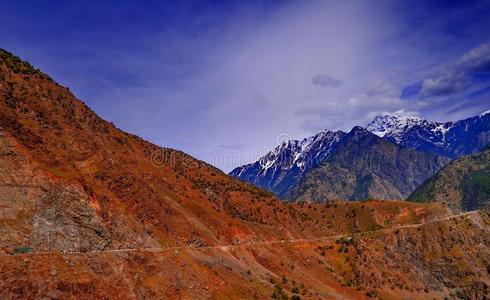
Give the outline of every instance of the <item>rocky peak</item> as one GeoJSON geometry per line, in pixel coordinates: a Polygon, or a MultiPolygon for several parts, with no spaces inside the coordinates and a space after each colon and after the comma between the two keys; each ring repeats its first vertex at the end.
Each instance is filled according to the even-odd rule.
{"type": "Polygon", "coordinates": [[[405,112],[404,110],[400,110],[392,113],[383,113],[377,116],[368,124],[366,128],[374,134],[383,137],[388,135],[393,136],[399,141],[401,133],[414,126],[427,122],[418,116],[418,114],[413,112],[405,112]]]}
{"type": "Polygon", "coordinates": [[[360,140],[360,139],[370,135],[372,135],[373,134],[366,129],[360,126],[356,126],[351,129],[347,136],[356,141],[360,140]]]}

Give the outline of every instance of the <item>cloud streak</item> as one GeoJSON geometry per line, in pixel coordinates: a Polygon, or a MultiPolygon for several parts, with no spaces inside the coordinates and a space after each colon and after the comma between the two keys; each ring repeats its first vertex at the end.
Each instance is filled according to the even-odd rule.
{"type": "Polygon", "coordinates": [[[423,97],[433,97],[444,96],[461,93],[471,87],[477,81],[482,79],[478,75],[488,76],[490,72],[490,42],[487,42],[471,50],[465,54],[459,59],[448,67],[440,74],[434,77],[423,80],[420,95],[423,97]]]}

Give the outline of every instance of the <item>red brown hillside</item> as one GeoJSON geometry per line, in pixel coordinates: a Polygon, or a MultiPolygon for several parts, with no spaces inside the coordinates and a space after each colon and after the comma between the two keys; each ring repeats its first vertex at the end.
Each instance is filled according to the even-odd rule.
{"type": "MultiPolygon", "coordinates": [[[[270,194],[226,175],[220,171],[181,152],[170,149],[162,149],[135,136],[121,131],[99,117],[66,89],[53,82],[49,77],[33,69],[13,56],[2,52],[0,101],[0,127],[6,137],[12,137],[11,145],[37,163],[35,167],[56,182],[78,186],[103,223],[113,225],[114,231],[124,226],[133,236],[133,246],[173,245],[200,240],[207,244],[276,238],[290,237],[307,234],[314,236],[329,234],[324,221],[312,222],[310,217],[296,207],[279,202],[270,194]]],[[[109,240],[122,239],[127,244],[126,238],[117,234],[109,240]]]]}
{"type": "MultiPolygon", "coordinates": [[[[378,201],[354,203],[337,202],[325,205],[285,204],[264,191],[227,176],[222,172],[179,151],[160,148],[135,136],[121,131],[99,117],[66,89],[8,52],[0,51],[0,240],[1,298],[64,298],[90,297],[95,299],[230,298],[268,297],[281,286],[286,294],[299,291],[305,298],[332,297],[363,298],[386,291],[391,283],[368,278],[367,270],[385,272],[395,280],[407,280],[406,286],[393,288],[387,296],[433,296],[450,295],[459,292],[477,296],[487,285],[488,251],[479,251],[485,257],[477,261],[450,251],[443,256],[462,271],[482,275],[482,281],[473,276],[466,281],[436,276],[443,267],[418,257],[415,263],[425,276],[412,281],[396,269],[406,257],[395,257],[393,267],[386,270],[387,262],[379,266],[363,260],[362,253],[371,251],[381,258],[384,252],[365,243],[363,233],[378,232],[381,240],[390,240],[394,233],[380,229],[427,222],[447,216],[448,210],[436,205],[378,201]],[[360,233],[356,243],[335,242],[339,234],[360,233]],[[351,264],[359,259],[364,261],[359,268],[351,264]],[[85,254],[66,254],[65,251],[79,251],[85,254]],[[33,254],[11,255],[24,250],[33,254]],[[315,238],[335,236],[322,242],[315,238]],[[151,252],[147,248],[166,249],[151,252]],[[127,250],[141,247],[141,251],[127,250]]],[[[455,228],[456,246],[462,249],[478,243],[472,237],[487,233],[487,218],[478,214],[470,230],[455,228]]],[[[435,230],[423,236],[407,226],[407,235],[425,242],[436,240],[443,233],[435,230]]],[[[413,246],[415,254],[422,253],[421,244],[413,246]]],[[[488,245],[489,240],[480,240],[479,244],[488,245]]]]}

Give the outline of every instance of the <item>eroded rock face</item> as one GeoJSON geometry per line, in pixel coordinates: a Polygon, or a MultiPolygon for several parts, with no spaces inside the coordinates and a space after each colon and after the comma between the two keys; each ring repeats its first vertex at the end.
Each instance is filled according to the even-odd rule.
{"type": "Polygon", "coordinates": [[[11,251],[16,248],[27,247],[36,250],[81,251],[91,249],[102,249],[112,245],[111,235],[102,223],[94,208],[90,207],[89,197],[83,190],[80,185],[60,182],[39,170],[27,154],[23,153],[13,138],[1,132],[0,137],[0,207],[0,221],[1,243],[5,251],[11,251]]]}

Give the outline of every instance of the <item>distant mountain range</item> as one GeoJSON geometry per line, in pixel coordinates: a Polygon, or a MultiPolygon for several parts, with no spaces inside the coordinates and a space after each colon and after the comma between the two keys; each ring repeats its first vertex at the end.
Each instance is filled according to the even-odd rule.
{"type": "Polygon", "coordinates": [[[415,115],[401,111],[389,114],[387,113],[379,115],[371,122],[366,127],[369,131],[394,143],[420,151],[434,153],[454,159],[463,155],[468,155],[477,152],[486,146],[490,141],[490,110],[477,116],[454,122],[448,122],[444,123],[427,121],[415,115]]]}
{"type": "Polygon", "coordinates": [[[399,112],[381,114],[368,124],[366,128],[356,127],[348,133],[340,131],[324,131],[300,141],[294,140],[285,142],[255,162],[234,169],[230,175],[271,191],[285,200],[300,200],[323,201],[342,198],[354,200],[375,197],[379,199],[397,199],[406,197],[420,184],[451,159],[477,152],[490,142],[490,110],[477,116],[456,122],[441,123],[428,121],[410,113],[399,112]],[[345,156],[347,144],[350,151],[350,156],[345,156]],[[355,144],[361,145],[361,141],[364,148],[358,148],[355,144]],[[394,178],[392,171],[399,172],[394,178]]]}

